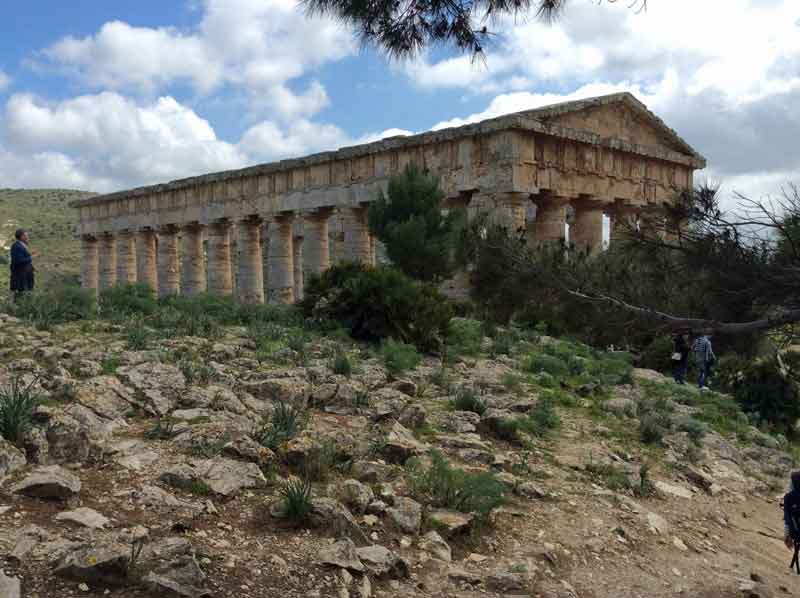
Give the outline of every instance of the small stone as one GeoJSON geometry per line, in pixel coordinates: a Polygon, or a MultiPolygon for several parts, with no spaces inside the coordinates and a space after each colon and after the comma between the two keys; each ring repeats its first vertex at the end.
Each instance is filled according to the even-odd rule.
{"type": "Polygon", "coordinates": [[[89,591],[89,587],[88,585],[84,583],[80,583],[78,586],[78,589],[83,592],[87,592],[89,591]]]}
{"type": "Polygon", "coordinates": [[[432,511],[428,513],[428,521],[439,530],[448,538],[468,532],[474,519],[473,515],[450,510],[441,509],[432,511]]]}
{"type": "Polygon", "coordinates": [[[647,520],[650,530],[655,533],[661,535],[665,535],[669,529],[669,525],[667,521],[661,516],[656,513],[651,512],[647,514],[647,520]]]}
{"type": "Polygon", "coordinates": [[[679,538],[678,537],[674,537],[673,539],[673,543],[674,547],[683,552],[687,552],[688,548],[684,542],[679,538]]]}
{"type": "Polygon", "coordinates": [[[70,511],[66,511],[56,514],[55,519],[59,521],[67,521],[81,525],[93,529],[101,529],[108,525],[110,520],[93,509],[85,507],[81,507],[70,511]]]}

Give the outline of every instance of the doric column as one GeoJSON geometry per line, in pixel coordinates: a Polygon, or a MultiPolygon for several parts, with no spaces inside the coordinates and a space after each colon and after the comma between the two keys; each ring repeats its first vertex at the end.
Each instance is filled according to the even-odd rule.
{"type": "Polygon", "coordinates": [[[180,290],[180,272],[178,242],[178,227],[169,225],[161,228],[158,233],[158,246],[157,263],[158,271],[157,275],[158,289],[158,295],[160,298],[179,294],[180,290]]]}
{"type": "Polygon", "coordinates": [[[106,234],[101,236],[100,240],[99,263],[99,282],[98,287],[101,291],[112,287],[116,284],[117,264],[117,260],[116,237],[111,234],[106,234]]]}
{"type": "Polygon", "coordinates": [[[369,235],[370,249],[370,262],[369,260],[370,265],[375,266],[377,265],[376,248],[376,239],[374,235],[369,235]]]}
{"type": "Polygon", "coordinates": [[[269,229],[269,273],[268,302],[274,304],[291,304],[294,299],[293,233],[293,214],[273,216],[269,229]]]}
{"type": "Polygon", "coordinates": [[[156,261],[157,241],[155,232],[150,229],[145,229],[137,232],[136,237],[136,250],[137,282],[147,284],[154,292],[158,289],[157,278],[156,261]]]}
{"type": "Polygon", "coordinates": [[[331,210],[320,210],[304,215],[303,267],[306,275],[319,274],[327,270],[330,265],[329,236],[329,229],[328,222],[331,210]]]}
{"type": "Polygon", "coordinates": [[[299,301],[303,298],[304,280],[304,237],[298,236],[293,237],[293,255],[294,297],[295,301],[299,301]]]}
{"type": "Polygon", "coordinates": [[[85,289],[92,289],[97,290],[99,287],[99,245],[97,239],[91,236],[84,236],[82,239],[82,255],[81,278],[81,286],[85,289]]]}
{"type": "Polygon", "coordinates": [[[345,234],[344,243],[345,244],[344,251],[346,260],[365,264],[369,263],[370,254],[369,233],[366,208],[360,206],[344,208],[344,230],[345,234]]]}
{"type": "Polygon", "coordinates": [[[181,270],[183,275],[182,294],[190,296],[204,293],[206,289],[206,276],[205,259],[203,247],[203,227],[196,223],[185,226],[182,230],[183,245],[181,270]]]}
{"type": "Polygon", "coordinates": [[[116,285],[120,285],[132,284],[136,282],[137,273],[136,268],[136,259],[135,238],[132,232],[128,231],[123,231],[119,233],[117,241],[117,264],[116,285]]]}
{"type": "Polygon", "coordinates": [[[233,283],[231,253],[231,240],[230,235],[231,223],[223,220],[211,223],[208,228],[208,243],[207,247],[208,253],[208,290],[210,294],[221,296],[231,295],[233,291],[233,283]]]}
{"type": "Polygon", "coordinates": [[[525,229],[525,221],[527,204],[530,196],[528,193],[512,192],[494,194],[494,206],[491,213],[490,218],[491,223],[505,228],[510,234],[517,234],[525,229]]]}
{"type": "Polygon", "coordinates": [[[333,261],[337,264],[342,262],[347,259],[345,252],[345,236],[343,231],[336,231],[333,236],[333,261]]]}
{"type": "Polygon", "coordinates": [[[638,216],[640,208],[631,204],[627,204],[622,202],[617,202],[613,207],[608,209],[608,213],[610,220],[610,242],[612,243],[625,239],[626,235],[630,229],[636,229],[638,225],[638,216]]]}
{"type": "Polygon", "coordinates": [[[546,242],[563,241],[565,237],[566,213],[569,202],[569,198],[551,195],[543,195],[536,199],[537,208],[535,220],[527,228],[527,235],[529,242],[536,244],[546,242]]]}
{"type": "Polygon", "coordinates": [[[575,211],[574,221],[570,227],[570,240],[578,250],[594,254],[603,250],[603,216],[608,202],[598,199],[585,199],[573,202],[573,207],[575,211]]]}
{"type": "Polygon", "coordinates": [[[247,304],[259,304],[264,302],[263,264],[261,238],[261,219],[249,218],[238,223],[239,241],[238,297],[241,302],[247,304]]]}

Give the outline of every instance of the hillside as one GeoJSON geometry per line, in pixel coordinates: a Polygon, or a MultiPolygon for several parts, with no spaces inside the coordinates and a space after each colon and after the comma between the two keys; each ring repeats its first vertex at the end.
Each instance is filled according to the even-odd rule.
{"type": "Polygon", "coordinates": [[[654,371],[632,369],[626,354],[610,353],[512,328],[484,338],[479,323],[461,319],[457,358],[445,368],[431,357],[416,365],[394,354],[301,326],[292,312],[270,308],[246,312],[202,299],[142,313],[104,320],[87,320],[41,330],[10,316],[0,316],[0,387],[19,375],[46,398],[20,443],[26,455],[0,440],[0,513],[0,555],[27,598],[68,595],[261,597],[472,596],[532,596],[568,598],[791,595],[797,578],[789,572],[777,501],[794,461],[780,440],[753,429],[728,396],[678,387],[654,371]]]}
{"type": "Polygon", "coordinates": [[[9,275],[7,261],[9,248],[13,240],[14,231],[18,228],[24,228],[29,231],[31,248],[39,251],[40,257],[35,261],[38,284],[44,285],[64,279],[77,280],[80,270],[80,242],[73,237],[76,213],[68,205],[71,200],[92,195],[86,192],[67,190],[28,190],[0,189],[0,273],[0,288],[7,289],[9,275]]]}

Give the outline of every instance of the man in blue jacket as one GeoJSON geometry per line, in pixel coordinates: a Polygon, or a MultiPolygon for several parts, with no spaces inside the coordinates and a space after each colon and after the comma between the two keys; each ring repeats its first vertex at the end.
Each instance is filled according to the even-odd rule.
{"type": "Polygon", "coordinates": [[[33,290],[34,286],[34,270],[32,259],[36,254],[31,252],[28,247],[28,235],[26,231],[22,229],[18,229],[15,233],[15,237],[16,241],[12,244],[10,251],[11,257],[11,267],[10,288],[16,300],[22,293],[33,290]]]}

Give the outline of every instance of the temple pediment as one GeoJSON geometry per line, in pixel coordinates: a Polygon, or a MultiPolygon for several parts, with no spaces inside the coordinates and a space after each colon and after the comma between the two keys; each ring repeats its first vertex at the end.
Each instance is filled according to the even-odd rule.
{"type": "Polygon", "coordinates": [[[588,99],[551,105],[519,113],[544,123],[593,133],[607,139],[618,139],[630,143],[653,148],[660,148],[699,158],[699,154],[675,132],[630,93],[626,92],[588,99]]]}

